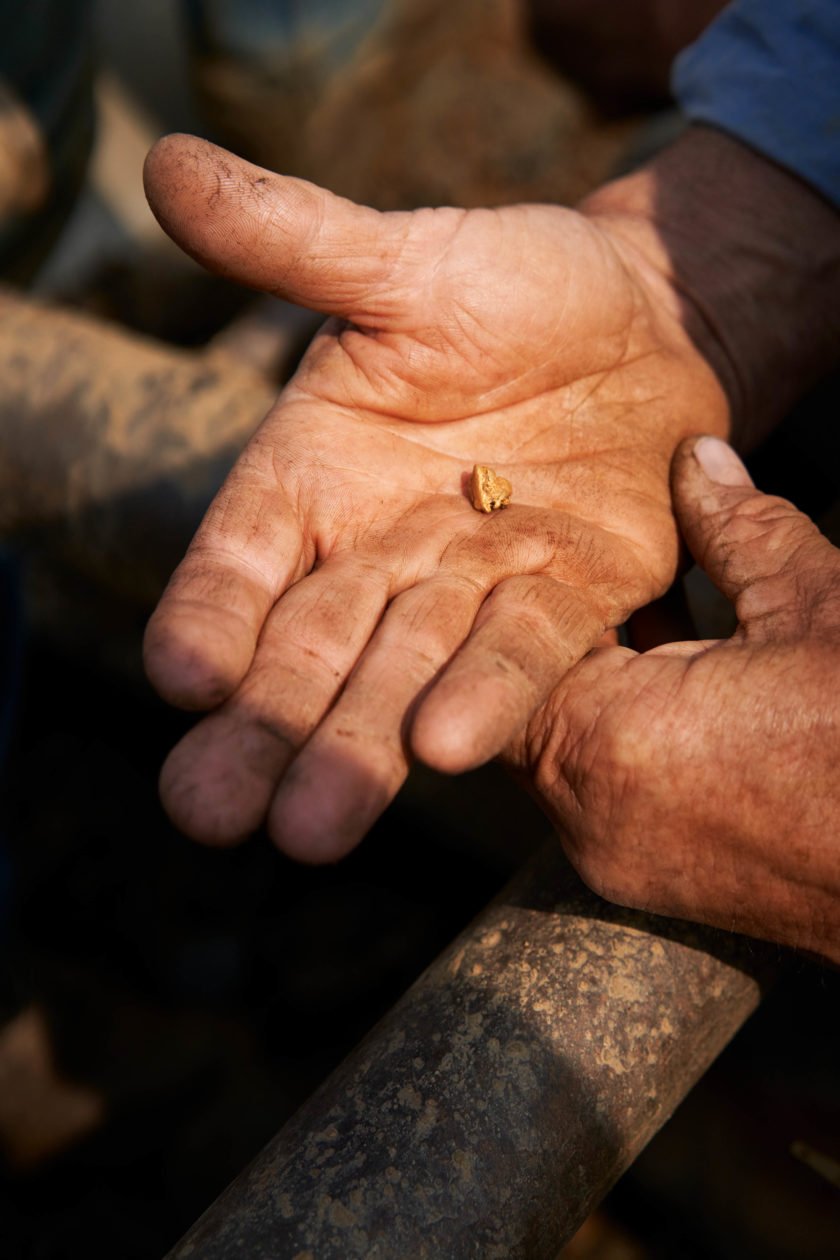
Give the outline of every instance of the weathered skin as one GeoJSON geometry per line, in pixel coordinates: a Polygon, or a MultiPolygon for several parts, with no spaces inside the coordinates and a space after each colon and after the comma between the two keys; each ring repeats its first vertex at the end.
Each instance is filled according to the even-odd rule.
{"type": "Polygon", "coordinates": [[[840,966],[840,773],[837,756],[840,721],[836,682],[840,660],[840,552],[790,502],[759,492],[731,447],[708,437],[684,442],[674,458],[672,483],[682,533],[696,560],[734,608],[739,622],[731,638],[668,642],[641,654],[616,646],[595,652],[568,674],[547,705],[509,752],[563,838],[566,851],[589,886],[617,902],[743,932],[808,952],[840,966]]]}
{"type": "Polygon", "coordinates": [[[512,206],[499,211],[433,210],[383,216],[314,187],[263,171],[193,137],[167,137],[146,159],[146,184],[158,221],[194,257],[222,274],[338,317],[323,326],[273,410],[240,456],[146,629],[145,658],[150,680],[164,698],[182,707],[215,710],[172,751],[160,778],[165,807],[181,830],[208,843],[237,843],[264,820],[279,847],[307,861],[333,861],[355,846],[404,780],[411,755],[446,773],[470,768],[500,753],[557,679],[612,626],[668,588],[679,546],[666,479],[673,447],[703,416],[712,431],[727,431],[728,409],[723,389],[683,326],[678,299],[668,282],[588,217],[556,206],[512,206]],[[488,516],[472,510],[464,481],[479,460],[516,488],[511,507],[488,516]]]}
{"type": "Polygon", "coordinates": [[[485,1260],[550,1260],[654,1133],[752,1010],[760,994],[755,976],[762,954],[742,939],[611,907],[586,891],[567,867],[558,846],[549,845],[451,946],[175,1248],[169,1260],[325,1260],[481,1257],[485,1260]]]}

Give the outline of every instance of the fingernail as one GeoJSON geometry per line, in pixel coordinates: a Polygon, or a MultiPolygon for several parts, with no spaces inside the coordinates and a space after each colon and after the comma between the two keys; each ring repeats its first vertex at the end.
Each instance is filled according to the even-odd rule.
{"type": "Polygon", "coordinates": [[[709,479],[719,484],[750,487],[753,483],[743,463],[728,444],[713,436],[703,436],[698,440],[693,449],[694,456],[709,479]]]}

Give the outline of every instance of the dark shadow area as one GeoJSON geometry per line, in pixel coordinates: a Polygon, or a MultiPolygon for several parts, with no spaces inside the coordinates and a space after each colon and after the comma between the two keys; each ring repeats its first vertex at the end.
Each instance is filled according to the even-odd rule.
{"type": "Polygon", "coordinates": [[[840,1050],[837,1010],[840,999],[840,973],[790,959],[786,970],[759,1009],[603,1203],[604,1216],[622,1223],[632,1237],[645,1239],[644,1256],[656,1260],[802,1260],[834,1260],[840,1251],[840,1188],[796,1157],[791,1148],[799,1142],[837,1162],[840,1157],[840,1083],[837,1072],[840,1050]]]}
{"type": "Polygon", "coordinates": [[[159,763],[189,722],[120,680],[81,666],[43,641],[29,642],[16,741],[8,764],[3,817],[13,876],[2,972],[2,1001],[7,1022],[34,1005],[43,1012],[59,1076],[94,1092],[102,1114],[89,1133],[21,1168],[8,1155],[0,1184],[0,1235],[4,1260],[94,1257],[151,1260],[175,1240],[493,892],[507,872],[498,850],[485,860],[472,838],[412,798],[395,804],[358,852],[334,869],[304,869],[279,856],[262,835],[236,850],[212,851],[191,843],[168,825],[156,798],[159,763]]]}

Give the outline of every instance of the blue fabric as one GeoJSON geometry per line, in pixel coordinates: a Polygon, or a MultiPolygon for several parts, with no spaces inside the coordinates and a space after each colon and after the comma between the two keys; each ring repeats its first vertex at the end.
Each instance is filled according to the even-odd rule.
{"type": "Polygon", "coordinates": [[[676,58],[672,76],[673,92],[688,120],[717,126],[803,178],[835,204],[840,205],[840,0],[738,0],[728,6],[697,41],[676,58]]]}

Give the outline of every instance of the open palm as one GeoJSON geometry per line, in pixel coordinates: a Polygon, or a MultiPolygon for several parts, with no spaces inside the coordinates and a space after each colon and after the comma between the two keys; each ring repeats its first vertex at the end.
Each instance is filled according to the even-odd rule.
{"type": "Polygon", "coordinates": [[[150,200],[164,227],[186,250],[217,271],[332,316],[223,486],[150,624],[145,648],[150,676],[163,695],[182,706],[214,709],[172,752],[161,779],[165,803],[179,825],[198,838],[221,842],[242,838],[264,819],[281,848],[311,861],[337,857],[354,845],[399,788],[412,755],[452,772],[495,756],[535,711],[565,671],[610,627],[668,586],[677,558],[677,534],[669,502],[668,465],[677,441],[700,428],[724,433],[728,414],[720,386],[682,329],[675,295],[608,226],[555,206],[520,206],[491,211],[429,210],[381,216],[302,182],[273,175],[193,138],[172,136],[155,147],[146,168],[150,200]],[[488,517],[473,510],[464,487],[474,462],[489,464],[513,484],[513,505],[488,517]]]}

